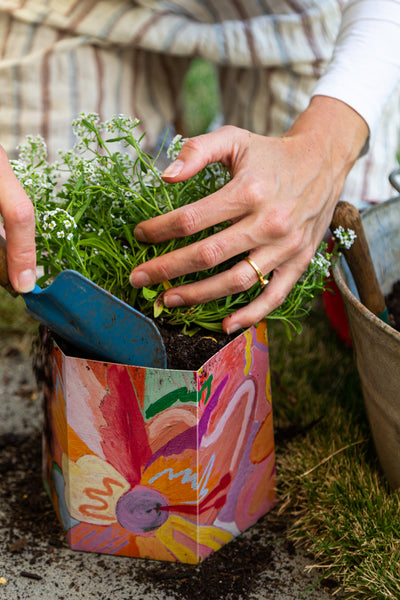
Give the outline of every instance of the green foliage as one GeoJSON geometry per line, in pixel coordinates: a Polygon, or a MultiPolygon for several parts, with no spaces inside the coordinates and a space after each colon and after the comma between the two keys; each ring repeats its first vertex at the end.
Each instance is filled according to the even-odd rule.
{"type": "MultiPolygon", "coordinates": [[[[20,149],[20,158],[12,163],[15,172],[35,205],[37,229],[36,241],[38,263],[44,271],[37,284],[45,287],[64,269],[74,269],[147,315],[181,327],[187,332],[193,331],[193,327],[201,327],[214,331],[220,330],[222,319],[233,311],[251,302],[261,291],[258,283],[247,291],[192,307],[169,309],[162,304],[163,291],[172,285],[169,281],[144,290],[134,290],[129,283],[129,274],[134,267],[148,260],[202,239],[226,227],[228,223],[219,224],[194,235],[157,244],[146,244],[137,241],[133,234],[135,225],[144,220],[196,201],[218,190],[229,181],[229,172],[220,164],[211,164],[189,180],[175,184],[167,184],[162,180],[155,160],[143,151],[135,133],[138,122],[122,115],[114,117],[109,121],[100,123],[96,114],[84,114],[72,124],[78,141],[73,150],[60,153],[60,160],[52,164],[47,163],[45,143],[41,138],[28,137],[27,142],[20,149]]],[[[286,301],[268,317],[284,322],[288,332],[301,330],[301,322],[308,313],[315,297],[322,291],[333,254],[327,254],[324,243],[306,272],[293,289],[286,301]]],[[[175,279],[174,285],[195,282],[229,268],[243,257],[238,256],[205,272],[192,273],[175,279]]],[[[172,159],[180,149],[181,141],[177,135],[168,150],[168,154],[172,159]]]]}
{"type": "Polygon", "coordinates": [[[191,137],[203,133],[207,131],[220,109],[218,82],[214,65],[200,58],[193,59],[193,61],[185,80],[183,101],[184,109],[184,119],[187,135],[191,137]]]}
{"type": "Polygon", "coordinates": [[[33,337],[37,332],[37,322],[32,319],[25,311],[25,303],[21,297],[13,298],[10,295],[4,288],[0,287],[0,357],[11,350],[16,349],[29,353],[31,346],[33,337]]]}

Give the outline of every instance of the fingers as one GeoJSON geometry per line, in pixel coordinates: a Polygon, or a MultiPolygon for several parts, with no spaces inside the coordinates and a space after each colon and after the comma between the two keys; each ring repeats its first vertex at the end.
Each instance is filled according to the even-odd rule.
{"type": "Polygon", "coordinates": [[[7,258],[9,278],[14,289],[22,294],[31,291],[35,285],[36,275],[35,232],[35,219],[33,206],[15,175],[2,148],[0,148],[0,213],[3,217],[7,243],[7,258]]]}
{"type": "Polygon", "coordinates": [[[230,334],[242,328],[247,328],[258,323],[275,309],[281,305],[301,275],[304,270],[299,270],[299,265],[287,264],[275,270],[268,284],[257,298],[247,305],[234,312],[224,319],[222,323],[223,330],[227,333],[230,334]]]}
{"type": "Polygon", "coordinates": [[[163,215],[157,216],[137,225],[134,231],[135,236],[140,242],[159,243],[174,238],[180,238],[189,236],[225,221],[232,221],[244,216],[249,209],[246,205],[246,198],[244,193],[239,200],[240,191],[230,181],[220,190],[197,201],[178,208],[163,215]]]}
{"type": "Polygon", "coordinates": [[[305,270],[308,263],[309,256],[305,253],[293,260],[276,267],[272,276],[267,276],[272,269],[273,265],[271,261],[265,260],[265,247],[251,253],[252,260],[257,269],[252,266],[247,260],[240,260],[232,268],[198,282],[175,287],[168,290],[164,293],[163,300],[165,305],[170,308],[205,303],[214,299],[236,294],[247,290],[257,283],[261,285],[261,281],[268,280],[268,284],[263,287],[263,292],[253,301],[248,305],[233,313],[223,321],[223,328],[228,333],[232,333],[238,329],[248,327],[257,323],[282,303],[296,282],[305,270]]]}
{"type": "MultiPolygon", "coordinates": [[[[175,307],[187,305],[204,303],[214,299],[241,292],[247,290],[259,281],[259,276],[247,261],[241,260],[231,269],[202,281],[173,288],[165,292],[163,300],[167,307],[175,307]]],[[[304,263],[297,262],[293,263],[288,263],[276,268],[271,276],[267,277],[268,281],[261,294],[249,304],[226,317],[222,324],[225,331],[230,334],[241,328],[246,328],[259,322],[277,307],[281,305],[296,282],[305,270],[304,263]]],[[[268,274],[268,267],[261,266],[263,260],[259,256],[257,265],[263,274],[268,274]]]]}
{"type": "MultiPolygon", "coordinates": [[[[239,260],[233,267],[218,274],[195,283],[175,287],[168,290],[163,297],[164,304],[168,307],[173,307],[205,303],[218,298],[239,293],[248,290],[255,284],[260,282],[260,278],[253,267],[245,260],[239,260]]],[[[267,275],[270,269],[260,256],[259,261],[260,266],[259,269],[263,274],[267,275]]]]}
{"type": "Polygon", "coordinates": [[[228,166],[231,164],[234,153],[233,148],[236,139],[243,135],[243,130],[232,126],[224,126],[215,131],[191,138],[184,143],[181,150],[174,162],[165,169],[162,175],[163,179],[174,182],[183,181],[194,175],[208,164],[219,161],[228,166]]]}
{"type": "Polygon", "coordinates": [[[282,303],[291,289],[307,267],[308,262],[306,257],[275,267],[272,275],[273,264],[269,261],[265,261],[265,249],[261,249],[257,252],[251,253],[253,264],[257,266],[257,270],[246,260],[240,260],[232,268],[198,282],[175,287],[168,290],[164,293],[163,300],[165,305],[170,308],[206,303],[214,299],[236,294],[247,290],[257,283],[262,286],[263,291],[261,295],[246,307],[232,314],[229,319],[225,319],[224,326],[229,327],[229,334],[242,327],[247,327],[258,322],[282,303]]]}
{"type": "MultiPolygon", "coordinates": [[[[158,216],[140,223],[136,227],[134,233],[138,240],[144,242],[158,242],[177,237],[184,237],[226,220],[237,218],[241,212],[241,202],[233,202],[234,194],[230,194],[231,188],[229,182],[223,189],[197,202],[191,203],[164,215],[158,216]]],[[[192,138],[185,142],[176,160],[163,172],[162,177],[168,182],[174,183],[186,180],[193,176],[208,164],[218,161],[227,163],[234,153],[232,150],[233,140],[242,135],[240,129],[233,127],[224,127],[217,131],[192,138]]]]}
{"type": "MultiPolygon", "coordinates": [[[[208,270],[259,245],[251,233],[251,225],[252,217],[242,219],[219,232],[192,244],[183,247],[148,261],[134,269],[130,276],[130,282],[132,286],[138,288],[170,280],[185,274],[208,270]]],[[[225,295],[246,289],[251,286],[244,287],[240,280],[242,276],[242,269],[237,272],[238,283],[234,284],[235,278],[230,282],[226,281],[228,276],[223,272],[219,286],[220,289],[225,289],[225,295]],[[234,289],[231,288],[233,280],[234,289]]],[[[274,266],[287,260],[288,249],[283,244],[277,244],[270,255],[272,262],[263,265],[267,272],[274,266]]],[[[185,292],[185,301],[190,304],[200,301],[193,302],[189,292],[185,292]]],[[[219,297],[214,290],[214,298],[219,297]]],[[[247,279],[244,275],[244,283],[247,284],[247,279]]],[[[196,292],[201,292],[200,288],[196,292]]]]}
{"type": "Polygon", "coordinates": [[[201,271],[208,270],[230,258],[248,249],[248,243],[236,224],[221,232],[187,246],[172,251],[166,254],[150,260],[134,269],[130,276],[130,283],[135,288],[146,287],[153,284],[171,280],[181,275],[201,271]]]}

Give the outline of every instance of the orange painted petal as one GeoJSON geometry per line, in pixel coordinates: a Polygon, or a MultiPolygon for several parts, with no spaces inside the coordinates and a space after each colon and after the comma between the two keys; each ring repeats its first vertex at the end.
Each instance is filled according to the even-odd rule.
{"type": "Polygon", "coordinates": [[[258,431],[251,450],[250,459],[252,463],[257,464],[265,460],[274,449],[274,440],[272,422],[272,412],[269,413],[258,431]]]}
{"type": "Polygon", "coordinates": [[[85,443],[69,425],[68,428],[68,450],[69,458],[73,461],[77,461],[81,456],[88,455],[96,455],[91,450],[85,443]]]}

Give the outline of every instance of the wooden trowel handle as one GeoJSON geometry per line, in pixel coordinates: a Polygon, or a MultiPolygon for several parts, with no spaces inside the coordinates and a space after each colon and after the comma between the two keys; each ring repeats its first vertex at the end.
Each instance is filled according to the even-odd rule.
{"type": "Polygon", "coordinates": [[[16,297],[18,294],[12,287],[8,276],[7,259],[6,242],[4,238],[0,235],[0,285],[6,289],[12,296],[16,297]]]}
{"type": "Polygon", "coordinates": [[[357,236],[353,244],[349,250],[344,249],[342,250],[354,279],[359,295],[361,303],[373,313],[378,316],[387,321],[386,312],[385,299],[379,285],[366,238],[361,218],[358,209],[350,203],[341,200],[337,205],[332,218],[331,227],[332,234],[340,225],[345,229],[352,229],[357,236]]]}

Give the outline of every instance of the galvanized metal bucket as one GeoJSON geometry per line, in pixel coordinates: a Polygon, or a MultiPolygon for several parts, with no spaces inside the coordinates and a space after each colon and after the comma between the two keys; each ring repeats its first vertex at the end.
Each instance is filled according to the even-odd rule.
{"type": "MultiPolygon", "coordinates": [[[[343,257],[333,268],[333,275],[344,301],[354,348],[356,362],[361,382],[364,400],[372,434],[380,463],[391,487],[396,488],[400,487],[400,333],[370,312],[359,300],[358,294],[351,274],[343,257]]],[[[400,279],[400,196],[370,208],[362,214],[362,221],[379,283],[384,296],[390,292],[394,282],[400,279]]],[[[394,173],[390,178],[394,185],[394,173]]]]}

